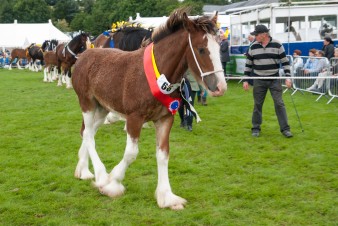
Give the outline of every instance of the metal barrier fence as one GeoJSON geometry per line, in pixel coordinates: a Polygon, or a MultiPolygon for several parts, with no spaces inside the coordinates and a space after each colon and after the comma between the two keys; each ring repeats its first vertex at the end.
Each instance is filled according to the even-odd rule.
{"type": "Polygon", "coordinates": [[[313,93],[319,95],[316,101],[327,94],[332,98],[326,103],[330,103],[337,95],[337,79],[333,76],[338,73],[337,69],[334,68],[338,61],[338,58],[332,58],[329,63],[328,58],[322,57],[303,57],[303,56],[298,58],[303,62],[303,66],[295,68],[295,64],[292,64],[293,89],[294,89],[292,95],[296,93],[297,91],[313,93]],[[305,68],[310,64],[315,64],[314,68],[309,69],[305,68]]]}
{"type": "MultiPolygon", "coordinates": [[[[307,57],[303,56],[295,58],[287,54],[291,67],[291,76],[293,84],[292,91],[292,96],[298,91],[302,93],[307,92],[319,95],[316,101],[318,101],[321,97],[325,96],[330,100],[326,103],[329,104],[334,98],[338,98],[338,58],[333,58],[329,61],[326,57],[307,57]],[[310,64],[314,63],[316,67],[310,68],[305,68],[310,64]]],[[[231,77],[227,76],[226,79],[229,80],[236,79],[240,82],[244,79],[279,79],[283,80],[286,78],[283,69],[280,69],[279,73],[279,77],[248,77],[244,76],[236,77],[231,77]]],[[[284,93],[289,90],[285,88],[284,93]]]]}

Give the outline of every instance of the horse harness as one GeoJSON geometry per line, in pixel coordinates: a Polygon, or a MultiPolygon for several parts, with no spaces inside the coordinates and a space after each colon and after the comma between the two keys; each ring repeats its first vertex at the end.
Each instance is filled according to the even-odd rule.
{"type": "Polygon", "coordinates": [[[67,43],[64,48],[62,52],[63,56],[66,57],[66,48],[70,54],[75,58],[77,59],[78,58],[77,55],[78,54],[76,54],[70,49],[68,45],[70,43],[67,43]]]}

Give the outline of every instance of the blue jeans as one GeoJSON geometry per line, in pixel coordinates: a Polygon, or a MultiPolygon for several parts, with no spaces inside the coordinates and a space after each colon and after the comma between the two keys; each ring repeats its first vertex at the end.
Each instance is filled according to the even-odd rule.
{"type": "Polygon", "coordinates": [[[261,130],[262,118],[262,109],[268,89],[270,92],[274,102],[275,111],[279,124],[281,133],[286,130],[290,130],[290,126],[288,124],[288,120],[284,103],[282,98],[283,92],[281,82],[282,81],[274,79],[275,80],[254,80],[253,92],[254,102],[254,108],[252,116],[252,130],[261,130]]]}

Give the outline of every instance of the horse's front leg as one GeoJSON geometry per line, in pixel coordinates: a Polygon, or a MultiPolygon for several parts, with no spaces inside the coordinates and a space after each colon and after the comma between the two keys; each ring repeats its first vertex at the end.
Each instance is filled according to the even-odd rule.
{"type": "Polygon", "coordinates": [[[44,70],[44,77],[43,82],[48,82],[49,73],[48,68],[49,67],[45,67],[44,70]]]}
{"type": "Polygon", "coordinates": [[[71,66],[69,66],[66,75],[65,73],[66,81],[66,88],[69,89],[73,88],[71,81],[71,66]]]}
{"type": "Polygon", "coordinates": [[[125,189],[121,182],[122,182],[125,176],[125,173],[130,164],[135,161],[139,151],[138,146],[138,142],[142,126],[144,119],[141,117],[130,115],[126,117],[127,133],[127,139],[125,151],[123,158],[114,168],[111,172],[109,177],[110,183],[100,189],[102,194],[105,194],[111,197],[117,197],[123,194],[125,189]]]}
{"type": "MultiPolygon", "coordinates": [[[[78,155],[79,159],[75,172],[75,177],[81,179],[91,179],[95,176],[90,172],[89,167],[89,149],[87,141],[84,139],[89,139],[83,134],[83,141],[80,148],[78,155]]],[[[86,115],[83,119],[83,123],[82,127],[83,133],[85,132],[84,130],[90,134],[94,136],[89,138],[94,140],[95,135],[100,125],[102,125],[106,116],[108,112],[104,109],[98,107],[94,112],[86,115]]],[[[96,169],[100,172],[96,174],[96,179],[95,186],[100,187],[105,185],[109,182],[108,179],[108,175],[105,169],[103,170],[100,169],[100,165],[103,165],[96,153],[97,157],[92,158],[93,165],[98,165],[98,167],[94,166],[94,171],[96,167],[96,169]],[[94,159],[98,159],[99,161],[94,162],[94,159]]]]}
{"type": "Polygon", "coordinates": [[[158,183],[155,194],[158,204],[160,208],[164,208],[168,207],[175,210],[184,209],[184,204],[188,201],[176,195],[172,192],[169,180],[168,170],[169,156],[169,136],[171,128],[173,124],[174,118],[171,114],[168,116],[163,118],[155,122],[156,134],[156,155],[158,170],[158,183]]]}
{"type": "Polygon", "coordinates": [[[63,71],[61,67],[61,63],[59,61],[57,67],[59,74],[60,72],[58,79],[57,87],[58,86],[62,86],[62,81],[63,71]]]}

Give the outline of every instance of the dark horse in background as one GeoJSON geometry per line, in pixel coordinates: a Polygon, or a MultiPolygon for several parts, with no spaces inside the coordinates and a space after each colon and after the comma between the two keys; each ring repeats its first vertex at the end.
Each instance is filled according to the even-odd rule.
{"type": "Polygon", "coordinates": [[[140,27],[131,27],[125,26],[113,32],[103,32],[105,33],[99,35],[93,42],[94,48],[117,48],[126,51],[133,51],[141,47],[141,45],[143,41],[151,38],[152,30],[153,29],[147,29],[140,27]]]}
{"type": "Polygon", "coordinates": [[[78,35],[74,37],[71,41],[65,44],[66,43],[59,44],[56,48],[56,57],[58,62],[57,69],[60,74],[59,77],[57,86],[62,86],[62,76],[65,76],[66,84],[66,88],[72,88],[71,81],[70,82],[71,74],[71,68],[72,66],[76,61],[78,57],[78,54],[82,52],[87,49],[87,42],[89,41],[88,34],[83,32],[78,35]],[[62,67],[62,72],[61,70],[62,67]]]}
{"type": "Polygon", "coordinates": [[[27,53],[30,57],[31,58],[31,62],[29,62],[29,68],[30,70],[38,72],[40,69],[41,71],[41,65],[45,64],[44,63],[43,53],[43,49],[39,46],[35,45],[35,43],[32,43],[27,49],[27,53]],[[40,60],[41,63],[39,67],[38,65],[37,67],[36,60],[40,60]]]}
{"type": "Polygon", "coordinates": [[[58,40],[53,39],[51,40],[45,40],[42,45],[41,47],[44,52],[49,51],[55,51],[56,47],[58,44],[58,40]]]}
{"type": "Polygon", "coordinates": [[[163,93],[168,86],[157,86],[157,74],[161,75],[163,79],[167,80],[166,84],[180,84],[184,74],[189,68],[197,82],[206,88],[212,96],[222,96],[227,88],[220,59],[220,47],[216,39],[217,25],[217,15],[211,19],[206,16],[199,17],[193,20],[189,19],[185,9],[178,9],[170,15],[165,25],[155,29],[152,35],[152,43],[145,47],[130,52],[117,49],[99,48],[90,49],[81,54],[75,65],[72,79],[74,90],[78,97],[83,119],[81,128],[82,142],[79,151],[79,160],[75,172],[75,177],[82,179],[90,179],[95,178],[95,185],[101,193],[111,197],[117,197],[122,195],[125,189],[122,183],[127,169],[132,162],[134,162],[139,152],[138,144],[143,122],[154,121],[156,132],[156,154],[158,177],[155,195],[160,208],[183,209],[185,204],[186,200],[174,194],[171,188],[169,180],[169,136],[174,120],[174,114],[180,105],[181,95],[179,90],[174,89],[168,94],[163,93]],[[106,116],[111,109],[126,116],[127,130],[127,138],[125,152],[122,160],[108,173],[96,150],[95,136],[99,128],[103,123],[106,116]],[[93,166],[94,174],[89,169],[89,158],[93,166]]]}

